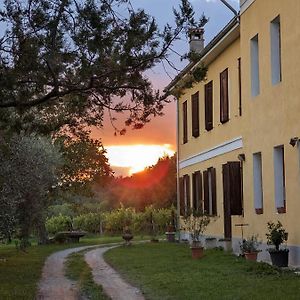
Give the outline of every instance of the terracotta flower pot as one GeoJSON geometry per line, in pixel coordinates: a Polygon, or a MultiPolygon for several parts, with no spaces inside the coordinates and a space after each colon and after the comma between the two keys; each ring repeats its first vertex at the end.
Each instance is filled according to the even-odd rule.
{"type": "Polygon", "coordinates": [[[246,252],[244,253],[245,255],[246,260],[255,261],[257,261],[257,258],[258,252],[250,252],[248,253],[246,252]]]}
{"type": "Polygon", "coordinates": [[[199,259],[203,257],[204,255],[204,248],[202,247],[197,246],[195,247],[196,246],[191,246],[192,256],[193,259],[199,259]]]}

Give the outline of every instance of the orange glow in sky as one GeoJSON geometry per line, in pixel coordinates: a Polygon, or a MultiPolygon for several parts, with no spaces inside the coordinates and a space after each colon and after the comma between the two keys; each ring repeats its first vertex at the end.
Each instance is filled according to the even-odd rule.
{"type": "Polygon", "coordinates": [[[112,167],[118,167],[129,168],[129,175],[139,172],[143,170],[147,167],[156,164],[159,158],[167,155],[171,157],[174,153],[169,144],[163,145],[127,145],[109,146],[105,147],[107,151],[107,155],[109,162],[112,167]]]}

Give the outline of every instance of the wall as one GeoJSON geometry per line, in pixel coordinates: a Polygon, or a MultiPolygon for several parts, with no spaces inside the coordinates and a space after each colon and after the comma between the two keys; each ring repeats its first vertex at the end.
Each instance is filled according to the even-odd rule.
{"type": "MultiPolygon", "coordinates": [[[[247,160],[243,163],[244,175],[244,218],[232,216],[233,236],[237,241],[241,234],[240,229],[233,225],[240,223],[246,223],[250,225],[245,228],[245,236],[256,234],[266,243],[265,235],[267,222],[280,220],[289,233],[288,244],[291,250],[290,257],[292,264],[300,265],[300,230],[297,225],[300,211],[300,145],[293,147],[289,144],[290,138],[300,135],[300,87],[299,83],[300,73],[300,0],[294,0],[285,1],[279,0],[256,0],[241,14],[240,37],[208,66],[207,82],[214,79],[214,129],[209,132],[205,132],[204,113],[204,84],[202,83],[185,92],[184,96],[179,99],[179,160],[181,161],[237,137],[242,137],[243,146],[242,148],[184,168],[179,171],[179,176],[186,174],[190,175],[197,170],[202,171],[212,166],[216,168],[217,178],[217,202],[219,218],[209,226],[207,234],[222,236],[223,232],[223,199],[222,164],[228,161],[237,161],[237,154],[244,153],[247,160]],[[273,147],[284,144],[285,156],[286,213],[278,214],[275,206],[274,185],[274,168],[273,147]],[[271,57],[270,22],[279,15],[281,22],[281,49],[282,81],[276,85],[272,85],[271,66],[271,57]],[[200,137],[196,138],[192,137],[191,117],[188,126],[188,134],[189,140],[187,144],[182,144],[182,125],[181,110],[183,101],[188,100],[188,115],[191,116],[191,95],[199,90],[200,96],[200,137]],[[253,154],[257,152],[262,152],[263,191],[264,211],[261,215],[255,214],[253,188],[253,154]],[[219,88],[219,74],[228,67],[229,73],[230,121],[222,125],[219,120],[220,95],[219,88]],[[250,41],[257,33],[259,37],[259,54],[260,94],[255,97],[251,97],[251,78],[250,41]],[[237,60],[240,56],[242,60],[242,117],[239,116],[238,77],[237,60]]],[[[266,258],[265,252],[259,256],[266,258]]]]}
{"type": "Polygon", "coordinates": [[[300,62],[299,58],[300,48],[300,1],[296,0],[285,1],[275,0],[257,0],[241,15],[241,53],[243,64],[242,80],[243,84],[244,114],[245,123],[247,124],[244,139],[246,159],[245,166],[245,222],[251,224],[246,230],[246,234],[258,233],[265,240],[266,223],[270,220],[280,220],[289,233],[289,245],[300,245],[300,232],[296,225],[300,209],[300,181],[299,152],[289,144],[290,138],[300,135],[300,97],[299,90],[300,62]],[[275,205],[273,147],[284,144],[285,154],[286,184],[286,213],[278,215],[275,205]],[[282,82],[272,86],[271,63],[271,57],[270,22],[274,19],[280,14],[281,24],[281,46],[282,68],[282,82]],[[254,213],[252,154],[258,151],[262,152],[263,185],[264,201],[264,212],[261,216],[254,213]],[[259,35],[260,85],[260,94],[255,97],[251,97],[250,64],[250,39],[258,33],[259,35]]]}

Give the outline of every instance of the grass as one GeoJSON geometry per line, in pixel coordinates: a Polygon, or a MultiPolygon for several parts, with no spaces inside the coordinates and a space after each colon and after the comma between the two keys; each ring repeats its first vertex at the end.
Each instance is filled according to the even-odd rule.
{"type": "Polygon", "coordinates": [[[147,243],[145,244],[134,245],[131,247],[121,247],[112,249],[104,254],[106,260],[124,276],[131,283],[141,288],[145,295],[146,299],[231,299],[299,299],[300,289],[300,277],[291,272],[283,271],[274,268],[264,263],[249,262],[235,256],[219,250],[209,250],[205,252],[205,257],[199,260],[192,260],[190,250],[187,245],[162,243],[156,244],[147,243]]]}
{"type": "Polygon", "coordinates": [[[39,246],[35,245],[28,248],[28,253],[21,252],[16,250],[15,245],[0,245],[0,299],[24,299],[29,300],[35,298],[38,282],[41,276],[42,269],[45,259],[54,252],[68,248],[77,247],[88,245],[101,244],[121,241],[121,237],[88,237],[82,239],[80,243],[74,244],[52,245],[39,246]]]}
{"type": "Polygon", "coordinates": [[[79,286],[80,292],[84,299],[99,300],[105,300],[109,299],[103,291],[102,287],[94,283],[91,269],[85,261],[84,258],[84,252],[80,252],[78,253],[74,253],[68,256],[66,264],[66,276],[70,279],[77,282],[78,286],[79,286]]]}

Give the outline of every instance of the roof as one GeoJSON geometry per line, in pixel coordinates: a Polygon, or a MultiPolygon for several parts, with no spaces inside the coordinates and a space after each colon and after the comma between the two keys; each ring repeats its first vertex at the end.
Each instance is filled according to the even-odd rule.
{"type": "MultiPolygon", "coordinates": [[[[190,62],[170,83],[164,90],[166,92],[170,91],[183,77],[188,72],[194,67],[198,64],[203,61],[203,60],[209,53],[212,50],[218,45],[222,42],[224,43],[224,38],[229,35],[232,34],[234,41],[239,35],[239,16],[235,16],[211,41],[200,53],[200,57],[198,61],[194,62],[190,62]],[[236,30],[234,32],[234,29],[238,29],[236,30]]],[[[229,40],[229,45],[233,41],[229,39],[222,49],[219,51],[215,57],[221,53],[228,46],[228,42],[229,40]]]]}

